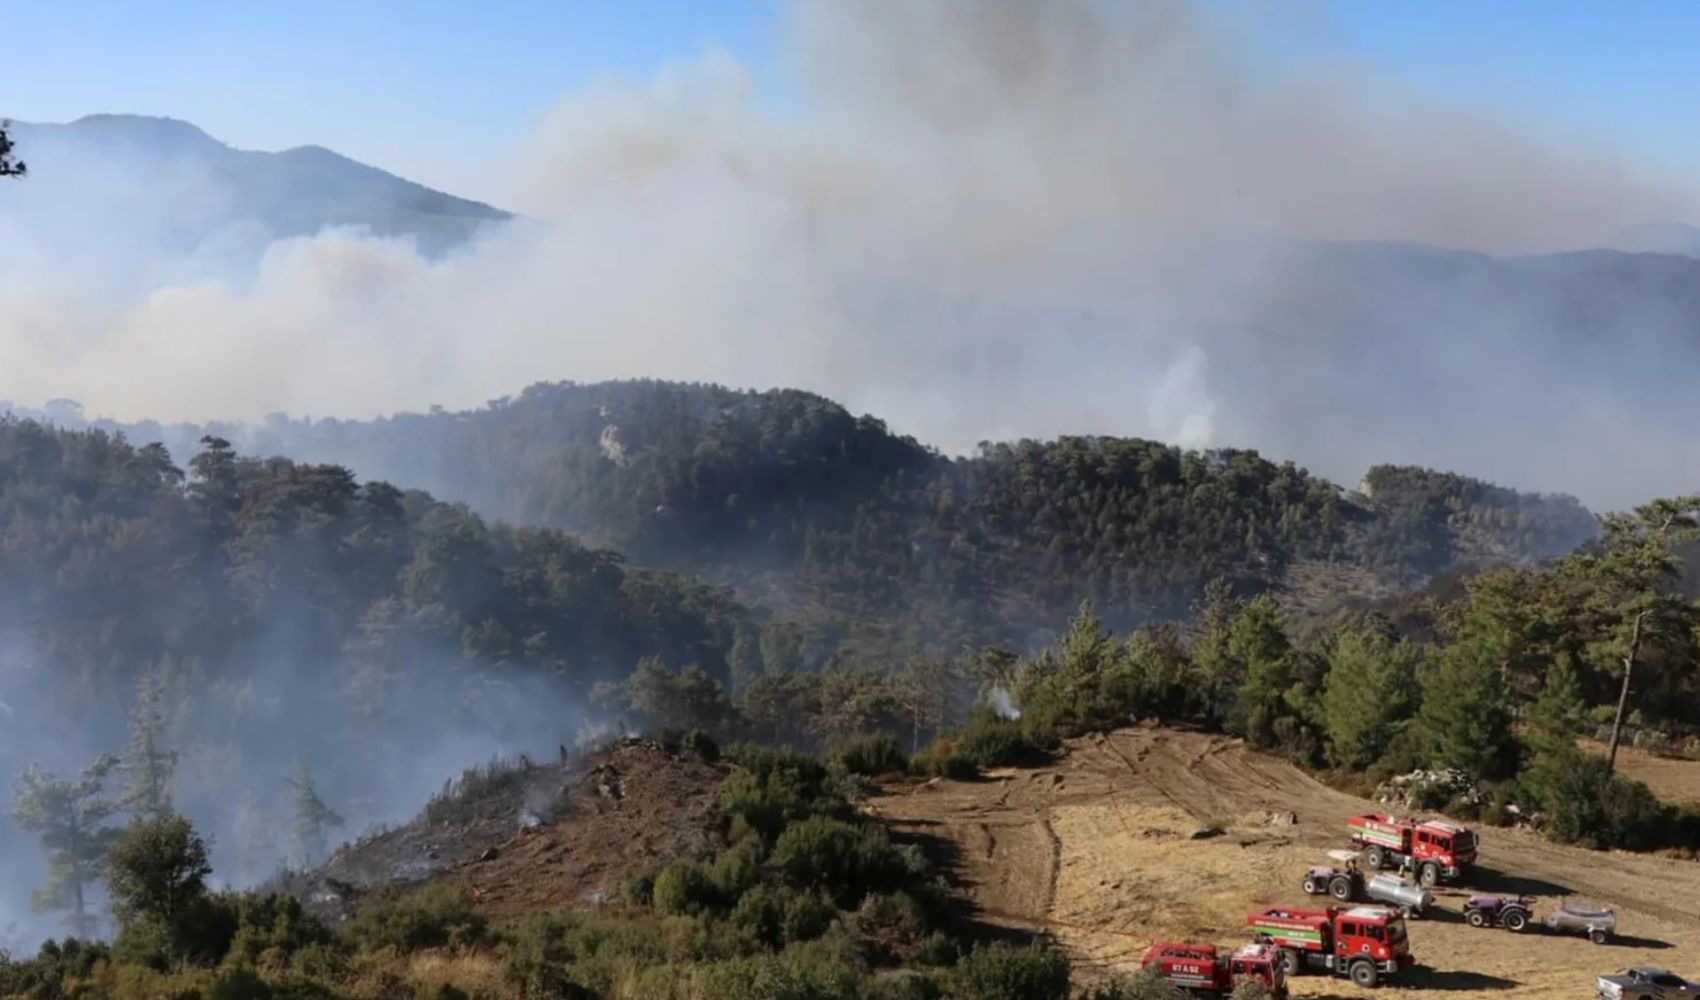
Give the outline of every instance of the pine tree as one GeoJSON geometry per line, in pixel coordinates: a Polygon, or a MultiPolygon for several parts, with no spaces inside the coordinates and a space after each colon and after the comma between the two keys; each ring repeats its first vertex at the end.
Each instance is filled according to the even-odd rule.
{"type": "Polygon", "coordinates": [[[1285,629],[1285,618],[1274,597],[1261,595],[1246,604],[1229,627],[1227,649],[1229,660],[1238,666],[1241,676],[1236,692],[1234,709],[1230,719],[1230,729],[1246,738],[1251,745],[1267,747],[1282,743],[1291,732],[1292,723],[1282,721],[1296,719],[1300,714],[1295,703],[1297,678],[1293,650],[1285,629]]]}
{"type": "Polygon", "coordinates": [[[32,896],[32,906],[37,912],[70,911],[71,927],[78,938],[91,937],[92,925],[84,888],[99,881],[105,870],[109,850],[117,831],[104,825],[119,807],[105,795],[105,781],[118,763],[117,758],[104,754],[88,766],[75,781],[57,778],[33,764],[19,779],[13,801],[13,816],[21,829],[38,835],[49,864],[45,882],[32,896]]]}
{"type": "Polygon", "coordinates": [[[1570,745],[1582,731],[1586,719],[1587,704],[1582,691],[1580,674],[1574,659],[1567,655],[1554,660],[1547,672],[1542,692],[1529,707],[1527,716],[1530,729],[1535,737],[1552,745],[1570,745]]]}
{"type": "Polygon", "coordinates": [[[1395,641],[1384,633],[1360,629],[1348,629],[1336,636],[1329,657],[1329,669],[1323,701],[1323,718],[1336,763],[1348,768],[1364,768],[1380,759],[1401,729],[1414,716],[1420,693],[1420,678],[1427,658],[1423,648],[1405,641],[1395,641]]]}
{"type": "Polygon", "coordinates": [[[179,757],[178,752],[165,746],[167,725],[164,692],[160,669],[145,673],[138,682],[130,719],[129,742],[117,768],[125,778],[118,805],[135,819],[160,819],[172,814],[171,784],[179,757]]]}
{"type": "Polygon", "coordinates": [[[291,837],[292,863],[300,868],[305,868],[320,859],[325,853],[328,830],[344,826],[344,819],[324,802],[318,791],[307,762],[300,760],[298,777],[288,780],[293,789],[291,837]]]}
{"type": "Polygon", "coordinates": [[[1446,648],[1441,655],[1439,668],[1425,676],[1420,717],[1423,736],[1436,764],[1454,767],[1476,778],[1499,778],[1515,770],[1519,751],[1512,727],[1507,688],[1493,650],[1472,642],[1462,642],[1446,648]]]}

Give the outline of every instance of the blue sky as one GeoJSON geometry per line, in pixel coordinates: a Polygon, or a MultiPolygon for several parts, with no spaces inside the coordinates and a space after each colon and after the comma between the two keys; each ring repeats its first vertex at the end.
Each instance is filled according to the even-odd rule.
{"type": "MultiPolygon", "coordinates": [[[[96,111],[131,111],[185,117],[239,147],[273,149],[314,142],[399,172],[479,196],[476,164],[519,140],[558,96],[603,74],[646,77],[668,63],[722,48],[749,64],[766,93],[782,90],[775,49],[776,0],[289,0],[179,0],[58,0],[0,5],[5,85],[0,113],[25,120],[63,121],[96,111]]],[[[1602,0],[1560,3],[1541,0],[1361,0],[1328,4],[1332,30],[1324,44],[1418,92],[1490,109],[1548,131],[1587,135],[1664,169],[1700,169],[1700,95],[1700,4],[1681,0],[1602,0]]]]}

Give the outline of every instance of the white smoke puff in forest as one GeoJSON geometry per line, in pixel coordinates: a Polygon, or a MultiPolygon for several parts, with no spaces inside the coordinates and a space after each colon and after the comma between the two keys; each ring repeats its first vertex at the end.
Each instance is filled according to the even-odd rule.
{"type": "Polygon", "coordinates": [[[444,260],[431,260],[404,243],[340,230],[257,248],[248,233],[138,271],[113,249],[147,245],[112,218],[80,219],[97,273],[53,280],[23,261],[0,286],[0,397],[31,401],[71,395],[99,414],[128,419],[257,418],[269,411],[348,416],[480,404],[540,379],[647,376],[814,389],[955,452],[980,440],[1094,431],[1257,447],[1347,480],[1375,461],[1419,461],[1610,502],[1655,490],[1644,455],[1589,446],[1619,424],[1650,449],[1694,450],[1627,413],[1529,410],[1578,373],[1564,349],[1530,346],[1542,327],[1514,301],[1469,307],[1501,336],[1455,335],[1447,324],[1395,332],[1389,344],[1333,344],[1314,330],[1339,305],[1337,282],[1307,300],[1308,262],[1275,239],[1404,240],[1501,252],[1570,248],[1646,218],[1683,217],[1691,199],[1578,143],[1561,151],[1479,113],[1425,103],[1331,55],[1320,22],[1307,36],[1309,59],[1272,66],[1265,49],[1292,20],[1226,15],[1184,2],[803,2],[786,7],[783,48],[800,111],[770,109],[734,58],[715,53],[642,84],[603,83],[564,97],[509,166],[511,205],[528,218],[444,260]],[[1425,393],[1442,371],[1458,400],[1506,399],[1477,411],[1425,393]],[[1581,478],[1548,442],[1593,453],[1597,472],[1581,478]],[[255,274],[230,274],[237,252],[260,254],[255,274]]]}

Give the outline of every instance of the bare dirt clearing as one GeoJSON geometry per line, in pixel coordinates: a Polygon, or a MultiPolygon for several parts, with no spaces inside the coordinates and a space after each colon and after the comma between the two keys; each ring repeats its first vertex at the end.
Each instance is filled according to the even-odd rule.
{"type": "MultiPolygon", "coordinates": [[[[1700,802],[1700,761],[1659,755],[1645,750],[1624,746],[1618,752],[1617,766],[1622,773],[1646,784],[1661,799],[1668,802],[1700,802]]],[[[1603,743],[1584,741],[1583,747],[1604,757],[1608,748],[1603,743]]]]}
{"type": "MultiPolygon", "coordinates": [[[[1163,729],[1128,729],[1106,737],[1075,740],[1047,767],[1002,770],[976,782],[888,783],[865,804],[899,833],[922,838],[947,858],[964,897],[988,923],[1051,931],[1085,968],[1105,971],[1133,969],[1147,944],[1155,938],[1232,942],[1246,940],[1245,913],[1266,905],[1323,906],[1298,888],[1304,867],[1325,861],[1324,849],[1345,846],[1345,819],[1373,803],[1332,790],[1288,764],[1247,750],[1237,739],[1163,729]],[[1196,840],[1193,833],[1213,826],[1224,832],[1196,840]]],[[[1474,885],[1437,891],[1439,912],[1411,923],[1411,940],[1420,967],[1397,987],[1403,992],[1442,992],[1458,998],[1591,996],[1595,975],[1642,962],[1700,974],[1700,863],[1559,847],[1528,833],[1487,829],[1474,885]],[[1577,937],[1471,929],[1460,918],[1461,903],[1472,890],[1536,894],[1538,917],[1568,893],[1617,906],[1621,938],[1603,947],[1577,937]]],[[[1347,981],[1306,975],[1292,981],[1295,996],[1365,996],[1347,981]]]]}

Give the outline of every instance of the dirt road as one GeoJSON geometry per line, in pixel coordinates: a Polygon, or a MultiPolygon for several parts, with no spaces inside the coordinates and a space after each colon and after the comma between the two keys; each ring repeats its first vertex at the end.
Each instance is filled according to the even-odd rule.
{"type": "MultiPolygon", "coordinates": [[[[1129,729],[1104,737],[1072,741],[1052,766],[998,771],[981,781],[887,785],[866,804],[898,831],[925,839],[950,861],[963,895],[990,922],[1051,931],[1087,970],[1130,970],[1153,938],[1229,943],[1245,940],[1244,915],[1251,909],[1274,904],[1323,906],[1298,889],[1305,866],[1326,861],[1323,850],[1344,845],[1345,817],[1376,806],[1325,787],[1295,768],[1224,737],[1159,729],[1129,729]],[[1195,830],[1220,826],[1221,836],[1193,839],[1195,830]]],[[[1633,964],[1657,964],[1700,977],[1700,863],[1563,848],[1518,831],[1484,831],[1481,869],[1472,886],[1438,891],[1440,913],[1411,923],[1412,946],[1419,964],[1400,992],[1441,993],[1454,997],[1591,997],[1595,975],[1633,964]],[[1609,946],[1592,946],[1584,938],[1471,929],[1458,914],[1469,891],[1519,892],[1538,896],[1537,916],[1569,893],[1617,906],[1621,938],[1609,946]]],[[[1294,995],[1318,997],[1366,995],[1346,981],[1306,975],[1293,981],[1294,995]]]]}

